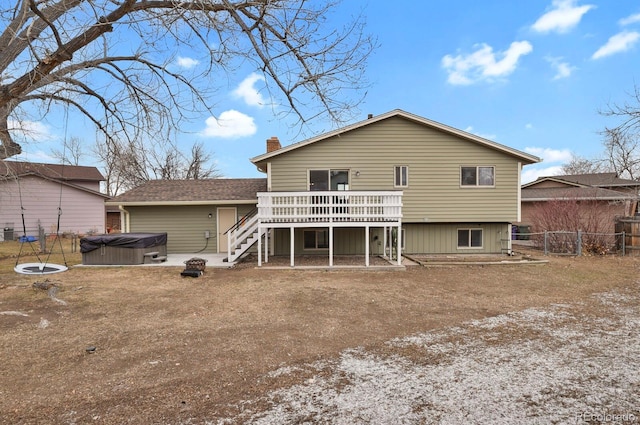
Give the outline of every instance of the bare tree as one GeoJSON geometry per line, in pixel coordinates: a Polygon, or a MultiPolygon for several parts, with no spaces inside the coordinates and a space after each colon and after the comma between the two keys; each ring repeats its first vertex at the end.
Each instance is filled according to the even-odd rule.
{"type": "Polygon", "coordinates": [[[604,143],[606,156],[610,166],[616,173],[620,177],[636,180],[640,175],[640,153],[638,149],[640,146],[640,139],[638,135],[622,128],[617,127],[615,128],[606,128],[603,133],[605,137],[604,143]]]}
{"type": "Polygon", "coordinates": [[[156,143],[133,141],[119,141],[112,138],[103,143],[97,144],[94,151],[103,164],[103,173],[105,177],[106,193],[111,197],[151,179],[164,179],[168,180],[183,179],[196,179],[217,178],[223,176],[212,163],[212,155],[205,151],[202,143],[195,143],[188,154],[183,153],[177,146],[170,142],[156,143]]]}
{"type": "Polygon", "coordinates": [[[19,132],[24,122],[33,118],[34,110],[45,116],[55,107],[75,109],[93,123],[105,139],[132,140],[168,139],[184,119],[193,118],[195,112],[212,111],[216,89],[226,83],[224,75],[233,72],[241,65],[250,64],[265,77],[266,86],[277,105],[273,110],[283,114],[292,114],[294,124],[302,124],[313,118],[327,116],[339,124],[351,118],[366,86],[363,76],[366,60],[375,47],[375,40],[365,34],[363,20],[358,16],[342,28],[332,28],[327,18],[335,5],[335,1],[287,0],[150,0],[19,0],[15,2],[3,2],[0,8],[0,110],[0,160],[21,153],[19,132]],[[178,51],[192,51],[206,64],[191,72],[177,69],[174,65],[178,51]]]}
{"type": "Polygon", "coordinates": [[[591,159],[585,158],[575,154],[572,154],[572,157],[570,161],[562,166],[562,173],[566,175],[589,174],[603,172],[607,169],[606,168],[602,160],[596,159],[591,159]]]}
{"type": "Polygon", "coordinates": [[[621,104],[616,104],[610,105],[604,110],[599,112],[605,116],[619,119],[619,125],[612,127],[606,127],[602,133],[604,137],[605,156],[610,167],[616,172],[618,176],[635,180],[640,178],[640,151],[637,150],[640,146],[640,89],[636,85],[633,92],[630,96],[631,100],[621,104]]]}
{"type": "Polygon", "coordinates": [[[577,241],[576,236],[578,231],[583,232],[582,247],[585,252],[592,254],[605,254],[611,251],[615,245],[615,239],[611,232],[611,210],[613,206],[599,202],[595,199],[578,200],[569,196],[561,197],[544,202],[538,203],[531,214],[532,231],[534,232],[533,239],[537,246],[541,247],[546,243],[547,247],[551,252],[564,253],[577,251],[577,241]],[[549,232],[545,240],[543,232],[549,232]]]}
{"type": "Polygon", "coordinates": [[[63,164],[72,165],[76,166],[80,165],[81,161],[84,156],[83,148],[83,144],[81,139],[77,137],[72,137],[63,141],[63,150],[56,149],[52,149],[51,153],[53,157],[59,160],[63,164]]]}
{"type": "Polygon", "coordinates": [[[188,179],[201,179],[221,177],[221,173],[212,165],[210,163],[212,159],[211,155],[205,151],[202,142],[192,145],[191,155],[185,162],[186,167],[185,168],[183,178],[188,179]]]}

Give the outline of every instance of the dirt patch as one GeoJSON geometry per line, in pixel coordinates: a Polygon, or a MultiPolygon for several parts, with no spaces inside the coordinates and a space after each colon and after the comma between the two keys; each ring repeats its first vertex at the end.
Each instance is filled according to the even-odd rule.
{"type": "MultiPolygon", "coordinates": [[[[345,388],[350,383],[348,374],[338,380],[322,362],[341,358],[346,350],[359,347],[381,353],[388,348],[388,341],[521,310],[558,304],[588,302],[592,294],[635,287],[640,262],[634,258],[550,258],[547,265],[490,267],[456,266],[435,268],[407,267],[405,271],[325,270],[265,270],[246,262],[234,269],[209,269],[199,278],[181,278],[182,268],[77,268],[55,275],[56,298],[67,304],[54,301],[46,290],[33,290],[34,277],[0,271],[0,312],[16,312],[21,314],[0,314],[0,372],[3,384],[0,388],[0,423],[14,424],[81,423],[113,424],[128,423],[214,423],[227,417],[231,423],[241,423],[245,400],[255,400],[250,409],[259,411],[274,402],[260,397],[275,390],[327,376],[345,388]],[[317,370],[309,370],[310,363],[319,365],[317,370]]],[[[425,363],[444,365],[452,359],[445,353],[430,353],[425,363]]],[[[420,347],[404,346],[408,358],[417,357],[420,347]]],[[[0,261],[0,270],[10,270],[9,264],[0,261]]]]}

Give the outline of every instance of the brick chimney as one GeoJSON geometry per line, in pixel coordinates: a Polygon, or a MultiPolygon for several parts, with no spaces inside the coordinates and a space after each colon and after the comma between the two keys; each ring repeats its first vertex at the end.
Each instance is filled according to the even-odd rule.
{"type": "Polygon", "coordinates": [[[278,138],[274,136],[268,139],[267,139],[266,143],[267,153],[268,153],[272,152],[281,148],[281,145],[278,138]]]}

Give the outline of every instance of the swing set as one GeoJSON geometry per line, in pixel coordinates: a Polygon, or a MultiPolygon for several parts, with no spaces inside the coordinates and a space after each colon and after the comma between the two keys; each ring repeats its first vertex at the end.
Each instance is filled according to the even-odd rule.
{"type": "MultiPolygon", "coordinates": [[[[27,236],[25,216],[25,210],[19,176],[15,172],[15,177],[18,189],[20,203],[23,235],[20,239],[20,250],[15,264],[14,271],[21,274],[36,275],[52,274],[66,271],[68,268],[66,258],[60,237],[60,224],[62,212],[62,201],[64,168],[64,160],[61,171],[56,232],[52,246],[44,260],[40,255],[40,250],[36,250],[33,244],[35,238],[27,236]],[[38,260],[38,262],[25,263],[19,264],[25,243],[28,243],[32,251],[38,260]],[[57,264],[49,262],[57,241],[59,244],[63,259],[64,265],[57,264]]],[[[65,141],[67,136],[68,120],[68,111],[65,110],[65,141]]],[[[64,143],[63,157],[66,157],[66,143],[64,143]]],[[[41,237],[47,238],[41,231],[41,237]]]]}
{"type": "Polygon", "coordinates": [[[58,207],[58,213],[57,226],[55,238],[52,246],[44,260],[40,256],[40,252],[36,250],[33,244],[34,240],[33,238],[26,236],[26,228],[24,214],[24,209],[21,204],[21,210],[23,230],[23,235],[20,239],[21,243],[19,252],[14,269],[15,272],[22,274],[39,274],[50,274],[62,272],[68,270],[65,254],[59,234],[60,222],[62,211],[60,207],[58,207]],[[19,264],[25,242],[28,243],[32,251],[38,260],[38,262],[19,264]],[[61,265],[49,262],[51,255],[56,244],[58,241],[63,258],[64,265],[61,265]]]}
{"type": "Polygon", "coordinates": [[[60,192],[58,208],[56,232],[52,246],[45,259],[40,256],[41,252],[34,247],[35,238],[27,236],[25,216],[25,210],[23,202],[22,193],[18,176],[16,176],[16,180],[18,187],[20,203],[23,235],[20,239],[20,250],[16,260],[14,271],[21,274],[37,275],[58,273],[68,270],[66,259],[60,236],[60,223],[62,212],[61,206],[62,198],[62,181],[60,184],[60,192]],[[28,243],[32,252],[36,257],[39,262],[25,263],[19,264],[25,243],[28,243]],[[64,265],[56,264],[49,261],[56,243],[58,241],[63,258],[64,265]]]}

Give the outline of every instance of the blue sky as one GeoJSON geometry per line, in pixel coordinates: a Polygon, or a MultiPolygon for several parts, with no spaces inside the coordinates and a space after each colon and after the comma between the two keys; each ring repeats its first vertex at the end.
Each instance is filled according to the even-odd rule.
{"type": "MultiPolygon", "coordinates": [[[[545,162],[524,168],[523,183],[540,176],[558,174],[562,165],[570,159],[572,153],[585,157],[594,157],[602,152],[602,137],[598,132],[616,122],[599,114],[607,105],[628,102],[635,84],[640,84],[640,3],[636,0],[529,0],[525,1],[425,0],[366,1],[346,0],[334,12],[340,21],[352,15],[364,14],[367,24],[366,31],[376,36],[380,45],[370,59],[366,74],[371,84],[356,121],[398,108],[452,126],[543,158],[545,162]]],[[[230,79],[227,92],[221,92],[216,104],[216,118],[204,116],[191,122],[180,140],[185,145],[201,140],[215,158],[217,167],[225,177],[262,177],[248,159],[265,152],[266,139],[277,135],[284,146],[302,140],[300,135],[274,119],[261,76],[241,67],[230,79]]],[[[27,145],[22,159],[47,162],[46,143],[27,145]]],[[[54,148],[62,130],[44,121],[38,124],[54,148]]],[[[186,68],[197,65],[197,61],[186,52],[176,65],[186,68]]],[[[329,123],[316,121],[312,126],[315,131],[330,130],[329,123]]]]}

